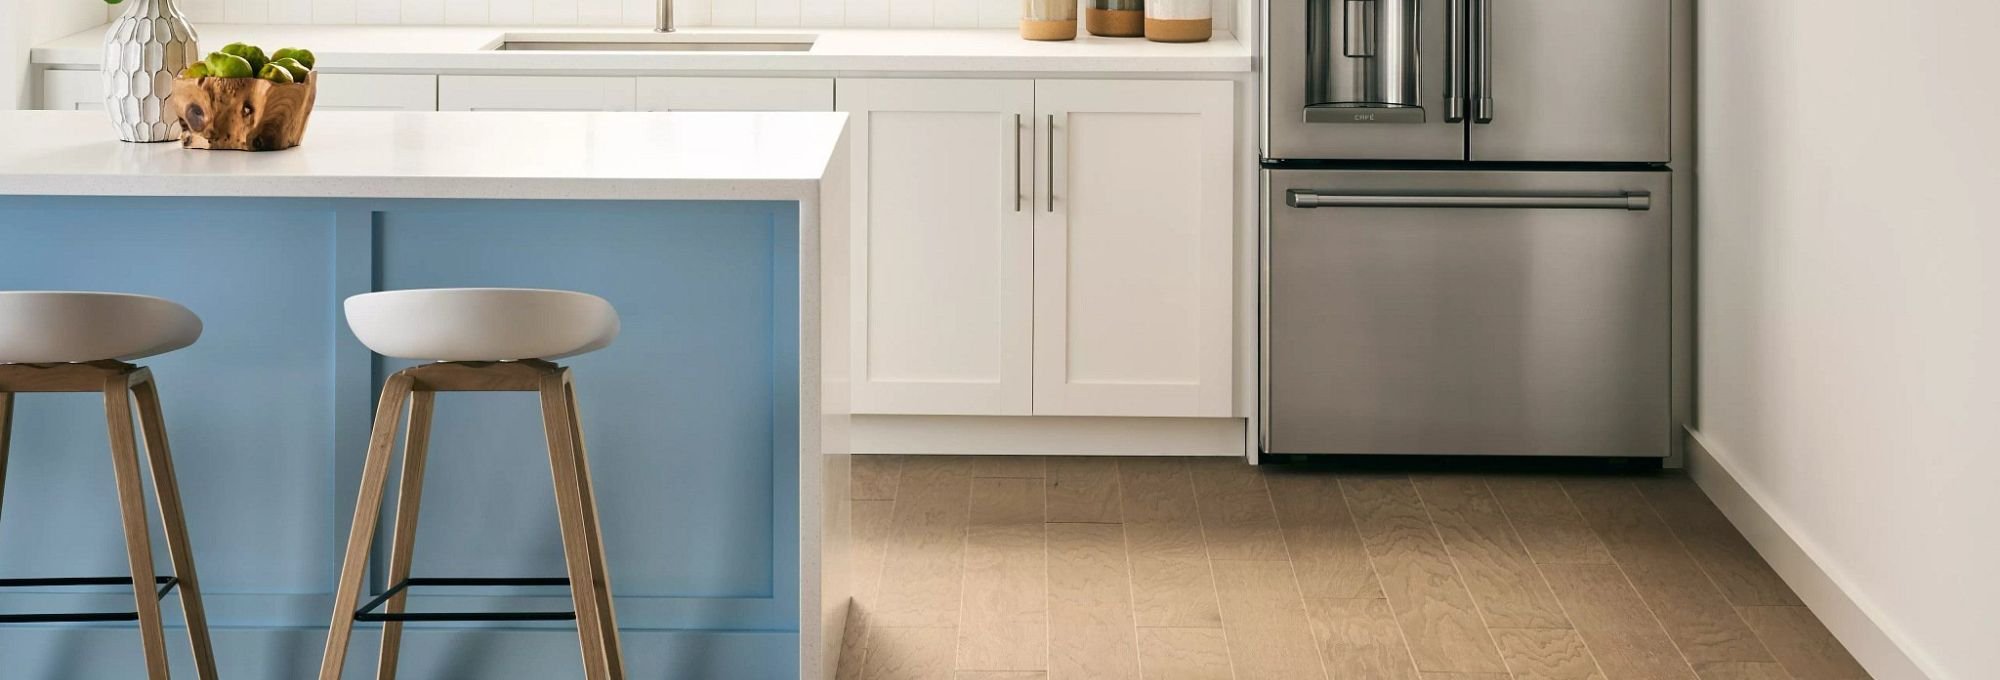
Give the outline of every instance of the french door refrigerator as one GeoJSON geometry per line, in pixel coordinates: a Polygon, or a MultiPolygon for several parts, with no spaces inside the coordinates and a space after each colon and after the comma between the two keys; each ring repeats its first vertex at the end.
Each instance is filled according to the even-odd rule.
{"type": "Polygon", "coordinates": [[[1675,306],[1685,294],[1676,283],[1680,223],[1673,219],[1673,124],[1675,0],[1268,0],[1265,18],[1261,432],[1264,452],[1280,454],[1415,454],[1667,457],[1676,437],[1675,306]]]}

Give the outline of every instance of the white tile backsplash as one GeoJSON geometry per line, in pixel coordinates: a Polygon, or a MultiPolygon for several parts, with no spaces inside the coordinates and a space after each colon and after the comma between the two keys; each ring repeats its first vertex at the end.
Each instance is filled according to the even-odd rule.
{"type": "Polygon", "coordinates": [[[486,0],[445,0],[444,8],[445,14],[444,23],[448,25],[483,25],[492,23],[490,19],[490,3],[486,0]]]}
{"type": "Polygon", "coordinates": [[[437,25],[447,23],[447,0],[400,0],[399,23],[415,25],[437,25]]]}
{"type": "Polygon", "coordinates": [[[357,0],[310,0],[312,8],[312,23],[319,24],[354,24],[357,20],[357,0]]]}
{"type": "MultiPolygon", "coordinates": [[[[180,0],[181,8],[194,22],[265,23],[282,24],[648,26],[655,21],[655,0],[180,0]]],[[[687,26],[967,28],[1006,28],[1016,24],[1021,0],[674,0],[677,24],[687,26]]],[[[1232,32],[1240,0],[1212,0],[1216,29],[1232,32]]]]}
{"type": "Polygon", "coordinates": [[[399,0],[355,0],[355,22],[361,24],[377,25],[396,24],[402,23],[402,15],[403,3],[399,0]]]}
{"type": "Polygon", "coordinates": [[[535,0],[488,0],[489,21],[493,24],[504,25],[522,25],[533,24],[535,19],[534,4],[535,0]]]}
{"type": "Polygon", "coordinates": [[[878,27],[887,25],[889,14],[889,0],[841,0],[844,8],[844,18],[841,25],[859,27],[878,27]]]}
{"type": "MultiPolygon", "coordinates": [[[[539,25],[576,25],[580,23],[579,18],[580,0],[533,0],[532,23],[539,25]]],[[[318,2],[326,0],[314,0],[318,2]]]]}

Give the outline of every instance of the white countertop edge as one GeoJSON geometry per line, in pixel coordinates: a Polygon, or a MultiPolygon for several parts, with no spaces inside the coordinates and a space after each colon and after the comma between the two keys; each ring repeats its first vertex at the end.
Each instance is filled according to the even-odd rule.
{"type": "Polygon", "coordinates": [[[103,112],[0,111],[0,128],[19,136],[0,146],[0,196],[83,196],[628,200],[794,200],[817,196],[822,180],[845,165],[846,113],[358,112],[317,112],[301,147],[262,152],[181,149],[178,143],[138,144],[118,142],[103,112]]]}
{"type": "MultiPolygon", "coordinates": [[[[507,52],[488,49],[505,38],[516,35],[647,34],[651,31],[626,27],[304,26],[205,23],[198,25],[203,44],[211,47],[239,40],[265,45],[304,45],[314,49],[325,72],[412,73],[459,72],[601,74],[776,72],[977,72],[1246,74],[1254,69],[1250,48],[1225,31],[1206,43],[1172,44],[1084,35],[1073,41],[1040,42],[1021,40],[1012,29],[690,28],[681,32],[687,36],[818,35],[818,41],[811,51],[762,53],[646,52],[507,52]]],[[[103,25],[31,48],[31,63],[57,69],[95,69],[100,62],[103,25]]]]}
{"type": "Polygon", "coordinates": [[[802,202],[818,200],[820,180],[812,179],[580,179],[470,177],[409,179],[393,177],[257,177],[257,195],[212,189],[210,178],[133,175],[0,175],[0,197],[50,196],[55,197],[218,198],[297,200],[302,199],[552,200],[603,201],[761,201],[802,202]]]}

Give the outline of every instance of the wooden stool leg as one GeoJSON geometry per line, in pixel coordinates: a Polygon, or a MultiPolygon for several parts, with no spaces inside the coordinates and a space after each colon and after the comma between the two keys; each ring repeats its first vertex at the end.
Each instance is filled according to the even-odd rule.
{"type": "Polygon", "coordinates": [[[352,525],[333,605],[334,611],[319,676],[320,680],[339,680],[343,669],[373,538],[379,519],[388,468],[394,453],[393,448],[397,426],[403,405],[411,395],[413,380],[401,372],[386,380],[375,418],[352,525]]]}
{"type": "Polygon", "coordinates": [[[0,392],[0,507],[3,507],[6,475],[11,434],[11,427],[13,411],[13,393],[0,392]]]}
{"type": "MultiPolygon", "coordinates": [[[[419,389],[412,394],[408,421],[387,583],[392,586],[410,577],[427,455],[427,448],[436,393],[419,389]]],[[[392,680],[396,675],[403,622],[387,621],[383,625],[377,680],[392,680]]],[[[387,614],[401,613],[405,610],[407,589],[393,596],[385,605],[387,614]]]]}
{"type": "Polygon", "coordinates": [[[143,369],[135,375],[131,390],[137,404],[140,427],[153,476],[156,502],[160,513],[171,561],[173,566],[197,675],[200,680],[216,680],[217,674],[194,558],[165,428],[161,404],[154,381],[149,371],[143,369]]]}
{"type": "Polygon", "coordinates": [[[565,380],[566,403],[569,410],[572,439],[576,448],[576,462],[592,559],[594,581],[600,605],[599,611],[610,678],[621,680],[625,677],[622,655],[622,645],[617,623],[611,585],[599,516],[588,460],[587,448],[573,381],[565,380]]]}
{"type": "Polygon", "coordinates": [[[548,374],[541,381],[540,396],[564,551],[575,611],[586,680],[609,680],[610,676],[594,563],[588,533],[585,506],[576,460],[577,455],[566,391],[566,370],[548,374]]]}
{"type": "Polygon", "coordinates": [[[102,390],[122,521],[137,608],[138,622],[149,677],[155,680],[166,680],[170,675],[150,540],[150,532],[134,429],[132,406],[128,390],[128,374],[122,372],[105,377],[102,390]]]}

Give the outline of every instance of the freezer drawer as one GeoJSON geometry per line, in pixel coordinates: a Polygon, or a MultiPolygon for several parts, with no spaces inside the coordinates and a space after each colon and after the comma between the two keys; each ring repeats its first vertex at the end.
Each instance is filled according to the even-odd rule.
{"type": "Polygon", "coordinates": [[[1274,453],[1459,454],[1665,457],[1670,440],[1672,271],[1670,174],[1663,172],[1528,172],[1268,171],[1263,373],[1265,450],[1274,453]]]}

